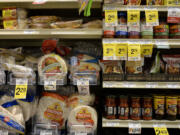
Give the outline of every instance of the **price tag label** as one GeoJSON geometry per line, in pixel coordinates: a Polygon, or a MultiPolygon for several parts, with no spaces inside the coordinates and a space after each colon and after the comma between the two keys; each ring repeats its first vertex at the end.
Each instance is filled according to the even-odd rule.
{"type": "Polygon", "coordinates": [[[137,26],[138,25],[139,27],[140,23],[140,10],[128,10],[128,26],[133,26],[131,25],[137,26]]]}
{"type": "Polygon", "coordinates": [[[39,4],[44,4],[49,0],[33,0],[35,1],[31,4],[36,4],[34,5],[39,4]]]}
{"type": "Polygon", "coordinates": [[[159,83],[153,82],[149,82],[146,84],[146,88],[157,88],[158,84],[159,83]]]}
{"type": "Polygon", "coordinates": [[[53,135],[52,131],[46,130],[41,130],[40,135],[53,135]]]}
{"type": "Polygon", "coordinates": [[[25,99],[27,94],[27,88],[28,80],[26,79],[16,79],[16,84],[14,98],[17,99],[25,99]]]}
{"type": "Polygon", "coordinates": [[[77,82],[78,90],[79,94],[84,95],[90,95],[89,86],[89,79],[85,78],[80,78],[82,79],[78,79],[77,82]]]}
{"type": "Polygon", "coordinates": [[[158,49],[170,49],[170,46],[168,41],[155,41],[155,45],[156,45],[158,49]]]}
{"type": "Polygon", "coordinates": [[[112,43],[103,43],[103,60],[113,60],[115,55],[115,54],[116,50],[115,52],[116,47],[115,49],[116,44],[112,43]]]}
{"type": "Polygon", "coordinates": [[[158,135],[169,135],[168,131],[165,125],[164,124],[160,125],[161,124],[154,124],[156,125],[152,125],[154,126],[155,134],[158,135]]]}
{"type": "Polygon", "coordinates": [[[141,48],[140,44],[128,44],[128,61],[140,61],[141,59],[141,48]]]}
{"type": "Polygon", "coordinates": [[[118,43],[117,42],[116,47],[115,51],[116,49],[115,58],[117,60],[127,60],[127,50],[128,44],[126,43],[118,43]]]}
{"type": "Polygon", "coordinates": [[[117,10],[105,10],[105,25],[108,26],[117,26],[118,22],[117,18],[118,19],[117,13],[118,15],[117,10]]]}
{"type": "Polygon", "coordinates": [[[141,54],[145,57],[151,57],[152,56],[153,48],[153,44],[142,44],[141,47],[141,54]]]}
{"type": "Polygon", "coordinates": [[[167,4],[166,2],[167,6],[173,6],[177,5],[177,0],[166,0],[167,4]]]}
{"type": "Polygon", "coordinates": [[[129,134],[141,134],[141,124],[139,123],[129,123],[129,134]]]}
{"type": "Polygon", "coordinates": [[[31,30],[26,30],[25,29],[24,34],[39,34],[39,31],[31,30]]]}
{"type": "Polygon", "coordinates": [[[170,88],[175,88],[173,89],[178,88],[179,88],[179,85],[177,84],[168,84],[167,82],[167,87],[170,88]]]}
{"type": "Polygon", "coordinates": [[[0,130],[0,135],[8,135],[8,131],[6,130],[0,130]]]}
{"type": "Polygon", "coordinates": [[[44,80],[44,89],[47,90],[56,90],[56,82],[58,81],[54,80],[44,80]]]}
{"type": "Polygon", "coordinates": [[[149,10],[151,9],[146,9],[148,10],[145,10],[146,21],[146,25],[149,26],[155,26],[159,25],[159,19],[158,10],[153,9],[149,10]]]}
{"type": "Polygon", "coordinates": [[[168,23],[180,23],[180,9],[178,8],[168,8],[168,20],[167,18],[168,23]]]}

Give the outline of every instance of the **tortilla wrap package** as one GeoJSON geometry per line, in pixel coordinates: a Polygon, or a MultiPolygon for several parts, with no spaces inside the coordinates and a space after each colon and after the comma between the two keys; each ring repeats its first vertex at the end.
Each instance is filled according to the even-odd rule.
{"type": "Polygon", "coordinates": [[[22,110],[20,106],[19,105],[16,100],[13,99],[13,97],[5,95],[0,98],[0,128],[8,130],[9,132],[18,133],[24,134],[25,128],[25,123],[22,110]]]}

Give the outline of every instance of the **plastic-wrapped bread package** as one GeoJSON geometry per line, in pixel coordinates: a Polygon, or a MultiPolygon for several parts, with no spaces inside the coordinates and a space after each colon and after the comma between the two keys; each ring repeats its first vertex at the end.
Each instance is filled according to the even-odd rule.
{"type": "Polygon", "coordinates": [[[72,21],[60,21],[53,23],[51,23],[51,27],[54,28],[80,28],[82,24],[83,20],[74,20],[72,21]]]}
{"type": "Polygon", "coordinates": [[[82,28],[102,28],[102,21],[100,20],[93,20],[95,21],[91,21],[82,25],[82,28]]]}
{"type": "Polygon", "coordinates": [[[93,105],[95,100],[95,95],[84,95],[75,94],[71,95],[68,99],[68,100],[67,104],[69,109],[71,110],[78,106],[83,105],[93,105]]]}
{"type": "Polygon", "coordinates": [[[38,63],[38,68],[39,76],[44,78],[53,79],[63,79],[64,77],[67,73],[68,72],[67,65],[64,59],[58,55],[54,54],[48,54],[40,58],[40,59],[38,63]]]}
{"type": "Polygon", "coordinates": [[[20,106],[16,100],[14,100],[14,98],[10,96],[6,95],[5,95],[0,98],[0,128],[2,128],[8,130],[10,132],[20,133],[23,134],[25,130],[25,123],[23,115],[23,112],[20,106]]]}
{"type": "Polygon", "coordinates": [[[59,129],[60,129],[64,128],[66,119],[67,119],[67,114],[66,101],[66,97],[58,95],[59,94],[53,93],[44,92],[42,95],[43,95],[39,102],[39,105],[36,114],[36,123],[38,124],[42,123],[43,124],[57,124],[59,129]]]}
{"type": "Polygon", "coordinates": [[[69,135],[73,135],[75,132],[75,134],[78,133],[87,133],[88,135],[96,133],[97,127],[97,113],[95,109],[89,106],[87,106],[81,105],[83,106],[79,106],[73,109],[70,114],[68,118],[68,131],[69,135]]]}
{"type": "Polygon", "coordinates": [[[50,23],[58,21],[60,18],[59,18],[55,16],[33,16],[31,17],[30,18],[31,24],[42,23],[50,23]]]}
{"type": "Polygon", "coordinates": [[[17,100],[18,104],[21,106],[23,112],[24,120],[27,121],[34,116],[34,115],[36,111],[37,103],[37,98],[36,100],[35,96],[33,96],[27,95],[26,99],[17,100]]]}

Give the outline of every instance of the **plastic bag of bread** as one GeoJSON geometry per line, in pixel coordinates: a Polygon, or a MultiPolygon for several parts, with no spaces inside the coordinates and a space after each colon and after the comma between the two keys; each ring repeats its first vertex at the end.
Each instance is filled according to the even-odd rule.
{"type": "Polygon", "coordinates": [[[34,24],[39,23],[50,23],[58,21],[60,18],[59,18],[55,16],[32,16],[31,18],[30,16],[31,23],[36,23],[34,24]]]}
{"type": "Polygon", "coordinates": [[[102,21],[100,20],[93,20],[95,21],[91,21],[82,25],[82,28],[102,28],[102,21]]]}
{"type": "Polygon", "coordinates": [[[50,28],[50,24],[48,23],[31,23],[30,25],[29,23],[29,28],[34,29],[49,29],[50,28]]]}
{"type": "Polygon", "coordinates": [[[1,119],[0,123],[0,127],[2,127],[6,129],[7,130],[12,133],[12,132],[19,133],[23,134],[25,130],[25,123],[23,115],[23,113],[22,109],[18,103],[12,96],[5,95],[0,98],[0,119],[1,119]]]}
{"type": "Polygon", "coordinates": [[[73,21],[61,21],[53,23],[51,23],[51,27],[54,28],[80,28],[82,24],[83,20],[75,20],[73,21]]]}
{"type": "Polygon", "coordinates": [[[73,109],[70,113],[69,118],[68,116],[68,121],[67,125],[68,127],[68,131],[70,135],[74,133],[85,133],[90,134],[90,133],[94,134],[96,132],[97,128],[97,113],[95,109],[89,106],[85,106],[81,105],[83,106],[79,106],[73,109]]]}
{"type": "Polygon", "coordinates": [[[67,119],[67,115],[66,100],[67,98],[63,96],[59,95],[55,93],[52,93],[44,92],[42,95],[41,99],[40,99],[36,115],[36,118],[37,122],[36,123],[50,124],[53,123],[57,124],[59,129],[60,129],[64,128],[66,119],[67,119]]]}
{"type": "Polygon", "coordinates": [[[93,95],[84,95],[74,94],[70,96],[67,101],[67,105],[69,108],[71,110],[80,105],[93,105],[95,100],[95,96],[93,95]]]}

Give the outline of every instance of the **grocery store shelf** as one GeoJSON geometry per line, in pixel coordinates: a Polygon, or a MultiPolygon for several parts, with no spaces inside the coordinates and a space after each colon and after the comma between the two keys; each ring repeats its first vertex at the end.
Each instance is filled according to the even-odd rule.
{"type": "Polygon", "coordinates": [[[1,29],[0,32],[0,39],[37,39],[54,38],[71,39],[100,39],[102,35],[102,29],[49,29],[35,30],[31,29],[23,30],[5,30],[1,29]]]}
{"type": "MultiPolygon", "coordinates": [[[[79,5],[78,0],[46,0],[48,1],[44,4],[37,5],[31,4],[35,1],[33,0],[0,0],[0,8],[9,7],[13,6],[14,7],[33,9],[51,9],[56,8],[54,9],[65,8],[79,8],[79,5]]],[[[92,8],[101,8],[101,6],[102,0],[93,0],[93,3],[92,8]]]]}
{"type": "Polygon", "coordinates": [[[106,10],[114,10],[123,11],[127,11],[128,9],[132,9],[133,8],[137,9],[141,11],[143,11],[147,8],[155,8],[159,11],[168,11],[168,8],[180,8],[180,4],[179,6],[167,6],[161,5],[163,6],[158,6],[152,5],[154,6],[147,5],[149,6],[144,5],[140,5],[134,6],[130,5],[132,6],[123,5],[115,4],[104,4],[103,8],[104,12],[106,10]]]}
{"type": "Polygon", "coordinates": [[[156,88],[157,90],[157,88],[162,89],[180,89],[180,82],[139,82],[123,81],[103,81],[103,88],[148,88],[152,89],[156,88]]]}
{"type": "Polygon", "coordinates": [[[151,120],[147,121],[143,120],[136,121],[130,120],[110,120],[103,118],[102,125],[104,127],[117,127],[117,128],[119,127],[124,128],[129,127],[128,124],[131,123],[135,122],[140,123],[142,128],[153,128],[153,125],[157,124],[161,125],[162,124],[164,125],[165,124],[167,128],[179,128],[180,124],[180,120],[173,121],[163,120],[151,120]]]}
{"type": "Polygon", "coordinates": [[[119,42],[123,41],[123,42],[127,41],[128,43],[128,41],[141,42],[146,42],[150,43],[155,44],[154,47],[155,48],[166,48],[164,49],[171,48],[180,48],[180,39],[120,39],[116,38],[118,39],[114,38],[104,38],[103,41],[119,42]],[[157,44],[158,42],[158,46],[157,44]]]}

